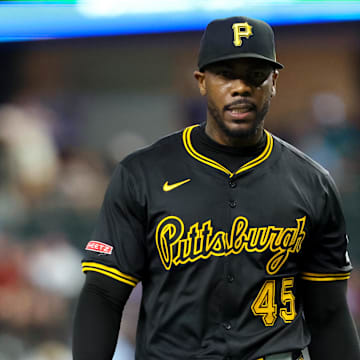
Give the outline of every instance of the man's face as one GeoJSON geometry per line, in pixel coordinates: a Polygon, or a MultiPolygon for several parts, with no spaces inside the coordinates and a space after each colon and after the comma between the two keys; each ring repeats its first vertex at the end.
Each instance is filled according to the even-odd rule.
{"type": "Polygon", "coordinates": [[[275,94],[275,85],[278,72],[273,70],[272,65],[262,60],[252,59],[236,59],[216,63],[208,66],[204,72],[195,71],[194,75],[198,81],[201,94],[207,96],[208,110],[208,118],[207,125],[214,138],[222,143],[227,144],[232,138],[249,140],[262,134],[263,124],[264,117],[268,111],[271,97],[275,94]]]}

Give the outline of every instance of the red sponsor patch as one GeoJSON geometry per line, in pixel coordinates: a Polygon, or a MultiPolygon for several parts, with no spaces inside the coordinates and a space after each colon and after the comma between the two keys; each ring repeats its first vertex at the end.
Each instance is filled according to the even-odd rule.
{"type": "Polygon", "coordinates": [[[87,245],[85,249],[91,251],[97,252],[105,254],[111,254],[113,249],[113,247],[107,244],[97,241],[90,241],[87,245]]]}

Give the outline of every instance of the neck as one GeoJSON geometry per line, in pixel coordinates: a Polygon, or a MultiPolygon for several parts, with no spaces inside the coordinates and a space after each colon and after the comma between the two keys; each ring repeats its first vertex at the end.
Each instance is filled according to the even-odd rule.
{"type": "Polygon", "coordinates": [[[244,148],[256,145],[261,141],[264,131],[263,126],[259,126],[255,131],[255,133],[248,136],[244,136],[240,135],[238,136],[234,135],[230,135],[226,133],[220,129],[216,129],[209,125],[208,121],[205,126],[205,133],[214,141],[222,145],[241,148],[244,148]]]}

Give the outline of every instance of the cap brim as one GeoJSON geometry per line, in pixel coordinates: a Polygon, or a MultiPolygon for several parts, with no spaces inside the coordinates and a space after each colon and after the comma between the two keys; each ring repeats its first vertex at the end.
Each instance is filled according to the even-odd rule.
{"type": "Polygon", "coordinates": [[[209,61],[204,64],[199,65],[199,69],[201,70],[208,65],[227,60],[235,59],[240,58],[253,58],[263,60],[267,62],[272,64],[276,69],[283,69],[284,67],[282,64],[271,59],[254,53],[246,53],[242,54],[234,54],[221,57],[219,57],[211,61],[209,61]]]}

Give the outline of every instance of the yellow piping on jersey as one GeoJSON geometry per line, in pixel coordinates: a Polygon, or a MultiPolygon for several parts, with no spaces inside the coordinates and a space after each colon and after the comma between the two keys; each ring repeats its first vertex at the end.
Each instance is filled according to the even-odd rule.
{"type": "Polygon", "coordinates": [[[191,143],[191,133],[193,129],[200,125],[193,125],[195,126],[188,127],[184,130],[183,135],[183,141],[185,148],[190,155],[199,161],[204,163],[215,168],[224,172],[233,177],[233,173],[222,165],[215,161],[197,152],[193,147],[191,143]]]}
{"type": "Polygon", "coordinates": [[[270,133],[265,130],[266,135],[267,139],[266,140],[267,142],[264,150],[259,156],[243,165],[234,173],[219,163],[214,160],[203,155],[197,152],[194,148],[191,142],[191,133],[193,129],[200,125],[193,125],[185,129],[183,133],[183,140],[184,146],[187,152],[193,157],[197,160],[208,165],[228,174],[230,178],[237,174],[238,174],[256,166],[266,160],[271,154],[273,147],[273,139],[270,133]]]}
{"type": "Polygon", "coordinates": [[[321,282],[322,281],[331,281],[346,280],[350,278],[350,272],[346,273],[329,274],[311,273],[305,272],[301,274],[301,278],[304,280],[315,281],[321,282]]]}
{"type": "Polygon", "coordinates": [[[121,272],[114,268],[103,265],[98,263],[92,262],[84,262],[82,265],[82,270],[83,272],[90,271],[97,272],[110,277],[119,281],[130,285],[134,287],[136,286],[139,281],[139,280],[131,276],[125,274],[121,272]]]}

